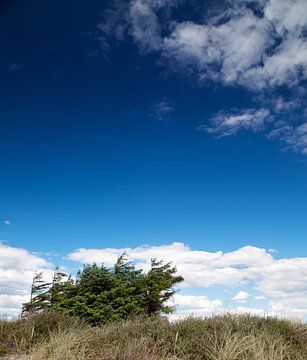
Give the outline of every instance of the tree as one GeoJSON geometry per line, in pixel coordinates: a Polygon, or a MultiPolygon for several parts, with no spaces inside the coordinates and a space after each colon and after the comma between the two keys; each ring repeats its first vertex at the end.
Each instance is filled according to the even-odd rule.
{"type": "Polygon", "coordinates": [[[57,265],[54,271],[54,272],[52,280],[51,285],[48,292],[46,294],[48,305],[49,307],[53,307],[54,308],[61,303],[61,302],[67,294],[72,287],[73,285],[73,281],[70,275],[69,276],[65,273],[61,271],[59,266],[57,265]]]}
{"type": "Polygon", "coordinates": [[[32,282],[31,289],[30,302],[23,304],[22,316],[26,316],[35,313],[39,313],[47,309],[54,308],[59,305],[68,292],[73,286],[73,282],[72,278],[63,272],[60,271],[60,267],[57,265],[54,271],[53,277],[51,282],[47,282],[43,280],[43,272],[35,272],[32,282]],[[67,279],[65,282],[65,277],[67,279]]]}
{"type": "Polygon", "coordinates": [[[142,283],[138,280],[143,277],[141,270],[136,270],[133,265],[127,262],[124,254],[120,256],[112,269],[108,269],[103,265],[99,266],[96,264],[83,266],[83,270],[78,272],[73,291],[62,302],[59,307],[66,313],[84,318],[94,324],[109,321],[124,319],[130,316],[144,314],[144,310],[142,306],[142,290],[139,285],[142,283]]]}
{"type": "Polygon", "coordinates": [[[76,284],[77,292],[82,294],[89,293],[98,295],[102,292],[110,290],[114,285],[114,278],[109,270],[103,265],[99,266],[96,264],[91,265],[84,265],[82,271],[78,271],[76,279],[76,284]]]}
{"type": "MultiPolygon", "coordinates": [[[[137,315],[154,315],[171,312],[172,308],[166,303],[175,292],[175,285],[183,281],[182,277],[176,275],[176,268],[155,259],[151,260],[151,269],[146,273],[139,269],[135,269],[134,265],[128,262],[124,252],[117,260],[113,268],[108,268],[103,265],[84,265],[82,270],[78,271],[75,282],[58,268],[57,266],[51,283],[42,283],[41,275],[32,283],[37,284],[38,292],[34,291],[30,302],[24,305],[24,309],[31,309],[36,312],[52,309],[68,314],[81,317],[94,324],[104,323],[108,321],[115,321],[137,315]]],[[[33,290],[37,289],[34,285],[33,290]]]]}
{"type": "Polygon", "coordinates": [[[144,307],[147,314],[152,315],[150,314],[169,313],[173,311],[173,310],[170,306],[166,304],[169,299],[176,293],[174,286],[183,281],[185,279],[181,276],[175,275],[177,271],[176,268],[171,266],[171,263],[164,264],[163,261],[157,261],[157,259],[151,259],[151,268],[145,277],[145,281],[146,295],[144,307]]]}
{"type": "Polygon", "coordinates": [[[27,316],[31,314],[41,312],[48,307],[48,296],[47,294],[51,283],[44,282],[43,277],[43,272],[35,272],[32,282],[31,286],[30,301],[27,303],[23,304],[22,311],[22,316],[27,316]]]}

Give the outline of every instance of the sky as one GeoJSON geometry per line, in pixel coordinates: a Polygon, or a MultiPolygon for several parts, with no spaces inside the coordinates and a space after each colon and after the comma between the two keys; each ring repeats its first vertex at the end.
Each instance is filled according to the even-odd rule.
{"type": "Polygon", "coordinates": [[[151,257],[172,261],[185,280],[172,302],[175,307],[174,318],[191,314],[202,316],[226,311],[307,318],[307,0],[144,0],[72,1],[2,0],[0,4],[0,162],[1,166],[0,227],[0,315],[18,316],[22,302],[27,301],[34,271],[43,270],[49,276],[57,263],[72,275],[85,263],[99,262],[110,266],[124,250],[137,267],[147,268],[151,257]]]}

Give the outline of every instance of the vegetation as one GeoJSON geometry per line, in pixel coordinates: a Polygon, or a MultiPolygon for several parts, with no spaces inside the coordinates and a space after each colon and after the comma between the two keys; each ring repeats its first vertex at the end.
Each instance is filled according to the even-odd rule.
{"type": "Polygon", "coordinates": [[[42,273],[35,274],[31,289],[31,300],[23,306],[22,318],[12,321],[0,321],[0,357],[6,354],[21,354],[20,359],[41,360],[201,360],[307,360],[307,325],[297,322],[252,316],[233,316],[229,315],[210,317],[203,319],[189,318],[173,322],[160,315],[170,313],[173,309],[167,306],[167,301],[175,292],[174,286],[184,280],[181,276],[176,275],[176,269],[170,265],[152,259],[151,267],[147,273],[136,269],[125,258],[124,253],[118,260],[112,269],[94,264],[84,266],[74,280],[56,267],[52,281],[48,283],[44,282],[42,273]]]}
{"type": "Polygon", "coordinates": [[[273,318],[264,318],[249,316],[220,316],[203,319],[194,319],[190,318],[171,323],[166,318],[157,316],[137,318],[99,326],[92,326],[77,318],[69,317],[53,311],[46,311],[41,314],[32,315],[27,318],[14,321],[0,321],[0,347],[6,352],[12,353],[27,354],[27,359],[33,360],[160,360],[307,360],[307,325],[273,318]]]}
{"type": "Polygon", "coordinates": [[[167,301],[175,292],[174,286],[183,281],[182,276],[176,275],[176,268],[152,258],[150,270],[146,273],[141,270],[137,270],[128,262],[123,254],[117,261],[112,269],[96,265],[85,265],[82,271],[78,272],[75,282],[57,267],[54,273],[53,280],[49,283],[43,282],[43,273],[37,273],[34,277],[31,289],[31,300],[23,306],[22,316],[24,317],[51,309],[66,314],[80,317],[95,325],[112,321],[116,321],[139,315],[154,315],[171,312],[172,308],[167,305],[167,301]]]}

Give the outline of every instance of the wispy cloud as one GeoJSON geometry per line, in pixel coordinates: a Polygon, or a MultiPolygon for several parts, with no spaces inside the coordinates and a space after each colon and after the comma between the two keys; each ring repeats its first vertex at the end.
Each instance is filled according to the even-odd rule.
{"type": "Polygon", "coordinates": [[[156,119],[160,121],[163,121],[168,120],[169,115],[175,110],[174,106],[171,102],[166,99],[163,100],[153,105],[150,112],[152,116],[156,119]]]}
{"type": "Polygon", "coordinates": [[[116,0],[112,9],[106,10],[109,15],[98,25],[105,38],[114,36],[118,40],[122,40],[129,35],[143,53],[155,52],[160,54],[161,63],[173,71],[182,72],[186,75],[195,77],[200,85],[210,82],[217,83],[223,86],[239,86],[260,96],[256,102],[258,109],[243,109],[232,115],[228,109],[221,111],[212,118],[209,125],[203,129],[216,134],[231,135],[243,128],[255,131],[264,130],[267,137],[282,140],[291,149],[306,154],[305,137],[300,135],[301,126],[306,122],[306,95],[304,91],[304,83],[307,79],[307,2],[303,0],[264,0],[246,1],[238,0],[221,2],[218,11],[214,8],[199,15],[197,20],[178,19],[172,9],[179,7],[185,1],[177,0],[136,0],[124,1],[116,0]],[[279,92],[280,87],[287,88],[287,99],[281,99],[279,92]],[[269,111],[271,114],[272,126],[264,127],[269,111]],[[296,118],[283,116],[283,112],[290,113],[294,108],[296,112],[296,118]],[[266,108],[267,98],[271,99],[271,106],[266,108]],[[289,131],[285,137],[285,126],[290,126],[289,131]],[[232,120],[236,125],[231,125],[232,120]]]}
{"type": "Polygon", "coordinates": [[[307,121],[296,126],[294,125],[284,124],[284,125],[273,130],[268,134],[269,137],[275,139],[280,139],[284,141],[290,148],[307,155],[307,121]]]}
{"type": "Polygon", "coordinates": [[[228,112],[223,110],[210,119],[210,124],[200,126],[200,129],[209,133],[217,134],[220,136],[225,136],[234,134],[243,128],[249,130],[256,132],[261,130],[265,122],[269,119],[271,114],[268,109],[261,108],[259,109],[248,109],[237,111],[228,112]]]}

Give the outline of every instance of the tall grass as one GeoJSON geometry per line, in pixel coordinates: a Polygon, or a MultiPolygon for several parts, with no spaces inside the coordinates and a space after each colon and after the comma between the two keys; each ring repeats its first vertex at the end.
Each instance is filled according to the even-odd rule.
{"type": "Polygon", "coordinates": [[[86,360],[102,359],[107,360],[232,360],[307,360],[307,326],[301,323],[271,318],[262,318],[251,316],[232,316],[228,315],[202,319],[196,319],[190,318],[173,323],[161,318],[134,319],[116,324],[109,324],[99,327],[92,327],[79,320],[52,313],[48,313],[31,317],[27,320],[19,320],[14,322],[0,321],[0,345],[12,352],[27,353],[28,359],[35,360],[86,360]]]}

